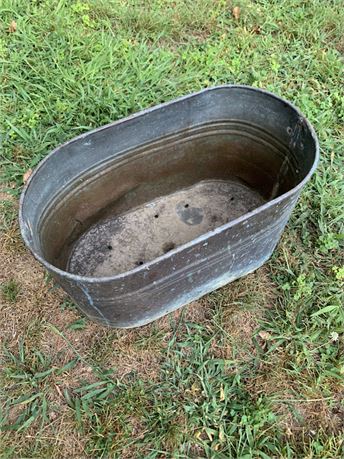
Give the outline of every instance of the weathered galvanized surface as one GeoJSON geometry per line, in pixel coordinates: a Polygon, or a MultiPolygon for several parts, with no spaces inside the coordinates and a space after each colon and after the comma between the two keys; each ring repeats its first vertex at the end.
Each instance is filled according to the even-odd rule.
{"type": "Polygon", "coordinates": [[[214,180],[207,180],[198,183],[190,187],[159,198],[120,215],[114,215],[99,221],[90,227],[79,239],[74,245],[68,265],[68,271],[85,276],[104,277],[129,271],[181,246],[208,232],[256,208],[265,202],[261,196],[244,185],[234,181],[214,180]]]}
{"type": "Polygon", "coordinates": [[[21,198],[20,221],[23,238],[35,257],[50,271],[57,281],[72,297],[87,316],[108,326],[131,327],[145,324],[259,267],[272,254],[301,190],[315,169],[318,159],[318,144],[314,130],[294,106],[267,92],[243,86],[222,86],[203,91],[145,111],[128,118],[77,137],[56,149],[38,167],[25,187],[21,198]]]}

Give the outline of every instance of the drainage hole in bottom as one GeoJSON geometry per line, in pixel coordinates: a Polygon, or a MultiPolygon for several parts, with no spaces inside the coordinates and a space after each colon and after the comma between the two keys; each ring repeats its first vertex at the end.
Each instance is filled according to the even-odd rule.
{"type": "Polygon", "coordinates": [[[163,253],[166,253],[174,249],[175,248],[175,244],[172,242],[168,243],[166,243],[163,247],[163,253]]]}
{"type": "Polygon", "coordinates": [[[113,247],[111,245],[107,245],[107,248],[110,250],[112,250],[113,247]]]}

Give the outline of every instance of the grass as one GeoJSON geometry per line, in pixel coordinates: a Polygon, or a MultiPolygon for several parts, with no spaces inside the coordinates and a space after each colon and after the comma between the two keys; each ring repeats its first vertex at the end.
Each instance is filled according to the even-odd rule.
{"type": "Polygon", "coordinates": [[[344,145],[343,42],[344,11],[340,0],[270,1],[151,0],[147,1],[101,0],[3,0],[0,7],[0,53],[2,86],[0,108],[1,150],[1,243],[0,274],[1,290],[0,457],[11,457],[226,458],[343,458],[344,405],[343,220],[343,149],[344,145]],[[54,147],[73,136],[144,108],[208,86],[236,82],[266,88],[296,103],[315,126],[321,143],[321,162],[316,174],[303,193],[273,258],[254,273],[157,322],[137,330],[108,330],[80,318],[75,306],[51,280],[24,249],[17,229],[17,204],[25,172],[36,165],[54,147]],[[233,18],[232,7],[240,6],[240,19],[233,18]]]}
{"type": "Polygon", "coordinates": [[[5,301],[15,303],[20,292],[20,287],[16,281],[12,279],[7,282],[3,283],[1,286],[2,294],[4,298],[5,301]]]}

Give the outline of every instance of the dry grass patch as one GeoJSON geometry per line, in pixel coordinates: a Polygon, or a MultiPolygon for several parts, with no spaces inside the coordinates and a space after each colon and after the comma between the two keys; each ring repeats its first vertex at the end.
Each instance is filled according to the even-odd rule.
{"type": "Polygon", "coordinates": [[[265,312],[273,306],[276,300],[277,294],[275,285],[270,278],[269,273],[269,268],[265,265],[257,270],[253,273],[234,282],[209,296],[209,302],[216,305],[217,313],[215,316],[215,325],[223,332],[224,341],[213,343],[213,348],[216,356],[227,359],[237,359],[242,362],[250,360],[256,353],[256,349],[253,338],[260,326],[260,322],[263,317],[265,312]]]}
{"type": "Polygon", "coordinates": [[[160,366],[164,356],[163,351],[174,333],[182,333],[185,328],[185,322],[205,323],[209,317],[209,306],[205,299],[192,303],[159,319],[154,322],[143,327],[123,330],[113,330],[89,324],[82,332],[82,341],[87,344],[92,360],[107,368],[113,368],[117,377],[121,379],[130,374],[135,374],[142,379],[155,381],[159,379],[160,366]]]}
{"type": "Polygon", "coordinates": [[[343,391],[338,387],[331,390],[333,396],[325,397],[320,388],[315,385],[309,373],[301,370],[298,379],[287,370],[290,364],[290,355],[283,349],[276,349],[265,361],[260,363],[257,374],[253,378],[249,378],[246,383],[246,388],[253,398],[265,397],[270,401],[273,412],[279,417],[278,425],[287,437],[311,435],[321,431],[328,435],[341,433],[344,427],[344,411],[341,404],[343,391]]]}
{"type": "Polygon", "coordinates": [[[7,449],[8,453],[15,444],[15,454],[8,457],[44,457],[58,459],[69,457],[80,459],[85,457],[85,438],[83,434],[75,429],[75,421],[72,412],[67,412],[57,415],[55,420],[53,415],[49,423],[39,430],[39,438],[38,436],[37,425],[30,428],[24,433],[14,431],[3,435],[2,440],[0,440],[0,452],[7,449]]]}
{"type": "Polygon", "coordinates": [[[47,279],[47,275],[29,253],[25,251],[16,251],[3,244],[6,235],[0,238],[0,244],[2,247],[2,252],[0,260],[0,282],[2,286],[11,281],[16,283],[20,291],[14,304],[2,297],[3,304],[0,313],[0,326],[3,331],[2,338],[11,341],[16,341],[19,336],[26,335],[28,339],[31,336],[35,341],[40,339],[39,333],[34,329],[41,326],[42,323],[49,322],[53,323],[57,317],[57,325],[63,314],[63,321],[67,322],[78,316],[72,311],[61,311],[60,305],[63,300],[64,296],[63,292],[57,288],[47,279]]]}

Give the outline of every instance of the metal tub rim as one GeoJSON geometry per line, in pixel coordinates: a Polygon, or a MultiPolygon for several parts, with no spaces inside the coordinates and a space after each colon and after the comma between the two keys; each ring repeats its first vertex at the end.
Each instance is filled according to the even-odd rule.
{"type": "Polygon", "coordinates": [[[313,126],[303,114],[293,103],[266,90],[246,85],[230,84],[224,84],[211,87],[156,105],[140,111],[128,116],[81,134],[59,145],[50,152],[38,165],[23,188],[20,198],[19,209],[19,222],[21,235],[26,245],[30,250],[34,257],[49,271],[58,275],[62,275],[68,279],[88,283],[100,283],[123,279],[127,277],[129,273],[134,273],[147,270],[153,265],[162,260],[170,258],[171,254],[177,253],[204,241],[210,237],[244,221],[261,212],[271,206],[271,204],[277,204],[282,201],[293,195],[303,188],[313,174],[319,162],[320,153],[319,142],[313,126]],[[27,236],[23,214],[23,204],[27,193],[31,183],[42,167],[56,152],[67,145],[83,139],[93,134],[120,124],[170,105],[175,104],[207,92],[215,91],[221,89],[241,89],[261,93],[287,105],[304,121],[314,142],[315,148],[314,157],[314,161],[311,168],[302,180],[295,186],[286,192],[275,198],[269,200],[264,204],[247,213],[197,237],[191,241],[183,244],[164,254],[157,257],[152,260],[125,272],[110,276],[98,277],[93,277],[77,275],[61,269],[50,263],[42,256],[35,251],[27,236]]]}

